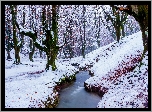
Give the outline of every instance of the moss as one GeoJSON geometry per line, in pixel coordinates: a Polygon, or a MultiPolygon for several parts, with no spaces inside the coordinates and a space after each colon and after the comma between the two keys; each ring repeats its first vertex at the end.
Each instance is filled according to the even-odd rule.
{"type": "MultiPolygon", "coordinates": [[[[58,85],[54,87],[54,92],[55,94],[58,90],[56,89],[60,86],[63,86],[65,84],[71,84],[75,79],[76,81],[76,73],[78,72],[75,72],[75,74],[68,76],[64,75],[64,78],[62,78],[58,81],[60,82],[54,82],[58,85]]],[[[59,102],[59,96],[58,95],[54,96],[55,101],[54,99],[54,102],[53,99],[48,96],[47,100],[46,101],[42,101],[42,100],[40,101],[44,104],[44,108],[56,108],[59,102]]],[[[42,108],[41,106],[40,108],[42,108]]]]}
{"type": "MultiPolygon", "coordinates": [[[[61,89],[57,89],[60,88],[62,89],[62,86],[67,85],[67,86],[73,82],[75,79],[76,81],[76,75],[77,71],[75,74],[68,76],[64,75],[63,74],[64,78],[60,78],[59,81],[60,82],[54,82],[57,84],[54,88],[54,91],[55,93],[61,89]]],[[[44,104],[45,108],[56,108],[59,102],[59,96],[57,95],[55,96],[54,97],[55,100],[53,102],[53,99],[48,96],[48,99],[45,101],[40,101],[44,104]]]]}
{"type": "Polygon", "coordinates": [[[43,108],[54,108],[58,105],[59,101],[59,98],[57,94],[55,97],[54,95],[54,100],[55,98],[54,102],[53,99],[48,96],[48,99],[45,101],[41,101],[44,105],[45,107],[43,108]]]}
{"type": "Polygon", "coordinates": [[[74,73],[73,75],[67,76],[65,74],[64,78],[60,78],[58,83],[57,81],[56,83],[57,85],[61,85],[67,83],[69,83],[77,79],[76,78],[75,74],[74,73]]]}

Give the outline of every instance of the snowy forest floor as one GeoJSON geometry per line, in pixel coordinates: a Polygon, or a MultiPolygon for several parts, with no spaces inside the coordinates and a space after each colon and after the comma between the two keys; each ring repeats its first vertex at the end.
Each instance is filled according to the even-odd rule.
{"type": "MultiPolygon", "coordinates": [[[[101,47],[86,55],[84,60],[81,56],[79,57],[73,58],[68,61],[64,61],[61,59],[57,59],[56,64],[58,69],[55,71],[45,71],[45,67],[46,61],[45,59],[35,58],[34,62],[30,62],[28,58],[21,56],[21,60],[22,64],[20,65],[12,65],[13,61],[5,60],[5,107],[8,108],[41,108],[39,107],[45,108],[47,104],[56,102],[58,96],[58,92],[54,89],[57,84],[56,83],[66,76],[70,76],[76,73],[79,69],[83,70],[88,70],[94,75],[85,81],[85,88],[89,91],[101,93],[104,93],[100,102],[98,103],[97,108],[145,108],[148,102],[148,51],[142,62],[143,63],[139,70],[138,66],[133,70],[134,67],[139,63],[143,49],[142,42],[142,36],[141,31],[132,35],[123,38],[119,43],[115,41],[108,45],[101,47]],[[77,63],[79,66],[79,68],[75,68],[70,64],[77,63]]],[[[12,57],[14,56],[13,51],[11,53],[12,57]]]]}

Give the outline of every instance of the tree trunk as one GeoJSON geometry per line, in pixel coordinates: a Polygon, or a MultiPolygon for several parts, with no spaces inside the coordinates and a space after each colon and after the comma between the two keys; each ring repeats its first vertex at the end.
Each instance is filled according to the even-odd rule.
{"type": "Polygon", "coordinates": [[[20,48],[15,46],[15,62],[13,63],[18,64],[20,64],[20,55],[19,57],[20,48]]]}
{"type": "Polygon", "coordinates": [[[35,48],[34,44],[32,50],[29,54],[29,57],[30,61],[35,62],[33,60],[34,50],[35,52],[35,48]]]}
{"type": "Polygon", "coordinates": [[[32,40],[30,38],[30,43],[29,47],[30,45],[30,50],[29,57],[30,61],[34,62],[33,61],[33,57],[35,49],[35,45],[34,45],[32,40]]]}
{"type": "Polygon", "coordinates": [[[18,45],[18,42],[17,42],[17,37],[16,37],[15,16],[16,16],[17,12],[14,12],[14,9],[17,10],[17,6],[14,6],[15,7],[11,6],[11,10],[12,10],[12,24],[13,24],[13,43],[14,43],[14,50],[15,50],[15,61],[14,62],[15,64],[19,64],[20,63],[20,56],[19,56],[19,52],[20,52],[20,46],[18,45]],[[13,9],[13,8],[15,8],[13,9]]]}
{"type": "Polygon", "coordinates": [[[58,52],[59,48],[56,47],[56,49],[55,47],[51,53],[51,58],[50,63],[52,67],[52,69],[54,72],[57,68],[55,62],[58,52]]]}
{"type": "Polygon", "coordinates": [[[100,35],[100,15],[99,18],[99,25],[98,29],[99,27],[97,39],[98,49],[100,46],[100,39],[99,41],[100,35]]]}
{"type": "Polygon", "coordinates": [[[148,51],[148,36],[145,34],[146,28],[142,23],[140,23],[140,27],[142,32],[142,36],[143,44],[144,48],[143,55],[148,51]]]}
{"type": "Polygon", "coordinates": [[[47,48],[51,48],[49,49],[48,50],[46,54],[47,54],[47,59],[48,61],[46,66],[46,70],[48,70],[51,64],[52,68],[52,71],[55,71],[57,68],[55,63],[55,59],[56,60],[59,48],[57,45],[58,38],[57,35],[57,16],[56,7],[57,9],[56,5],[52,5],[52,27],[53,35],[48,32],[48,34],[46,36],[47,40],[48,38],[47,45],[46,44],[47,48]]]}
{"type": "Polygon", "coordinates": [[[116,31],[117,40],[119,43],[120,37],[120,29],[119,25],[115,27],[116,31]]]}
{"type": "MultiPolygon", "coordinates": [[[[24,39],[24,35],[22,33],[21,36],[21,40],[23,45],[21,47],[21,52],[23,52],[24,39]]],[[[23,27],[25,23],[25,5],[23,8],[23,27]]]]}
{"type": "Polygon", "coordinates": [[[125,36],[124,26],[120,27],[122,28],[122,37],[126,37],[125,36]]]}
{"type": "Polygon", "coordinates": [[[82,46],[82,53],[84,59],[85,57],[85,49],[86,45],[85,32],[85,8],[83,4],[83,13],[84,23],[83,28],[84,26],[84,36],[82,46]]]}
{"type": "Polygon", "coordinates": [[[7,51],[7,60],[10,59],[12,59],[9,51],[7,51]]]}
{"type": "MultiPolygon", "coordinates": [[[[45,52],[47,55],[47,59],[46,70],[48,70],[50,65],[52,66],[52,69],[53,71],[57,68],[55,64],[55,60],[56,60],[59,48],[59,46],[57,46],[58,39],[57,30],[58,32],[57,23],[57,16],[56,7],[57,7],[56,5],[52,5],[52,30],[48,30],[47,31],[48,27],[47,23],[43,22],[46,21],[45,13],[45,9],[43,12],[44,13],[43,15],[43,19],[42,24],[44,25],[43,30],[45,32],[46,40],[45,39],[42,43],[44,44],[42,45],[46,45],[44,47],[42,46],[37,42],[36,41],[37,37],[37,33],[36,32],[34,33],[30,31],[29,32],[25,31],[22,31],[21,33],[21,28],[19,26],[18,22],[16,20],[16,16],[12,16],[14,17],[13,20],[15,25],[16,23],[16,27],[19,29],[20,33],[26,35],[24,36],[28,36],[33,39],[33,40],[35,47],[36,47],[41,50],[45,52]]],[[[20,54],[16,52],[15,54],[16,54],[16,57],[18,57],[17,55],[20,54]]],[[[14,13],[13,9],[12,12],[13,13],[14,13]]],[[[17,39],[16,42],[17,44],[17,39]]],[[[15,48],[16,50],[16,47],[15,48]]]]}
{"type": "Polygon", "coordinates": [[[42,57],[42,52],[43,51],[39,50],[40,56],[41,59],[42,57]]]}
{"type": "Polygon", "coordinates": [[[81,54],[83,57],[84,59],[85,57],[85,47],[83,39],[84,39],[82,36],[81,29],[81,25],[80,27],[80,36],[82,44],[81,53],[81,54]]]}
{"type": "Polygon", "coordinates": [[[85,44],[82,49],[82,55],[84,59],[85,57],[85,44]]]}
{"type": "Polygon", "coordinates": [[[49,70],[50,64],[52,67],[52,71],[55,71],[57,68],[55,62],[56,58],[58,53],[59,47],[55,47],[46,53],[47,55],[47,59],[46,70],[49,70]]]}

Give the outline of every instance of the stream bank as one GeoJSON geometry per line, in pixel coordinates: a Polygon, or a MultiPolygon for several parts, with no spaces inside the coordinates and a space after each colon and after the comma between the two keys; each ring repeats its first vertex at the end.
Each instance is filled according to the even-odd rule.
{"type": "Polygon", "coordinates": [[[76,74],[76,80],[72,82],[71,82],[70,86],[69,84],[63,88],[59,91],[59,103],[56,108],[96,108],[96,107],[98,103],[101,99],[101,98],[98,94],[90,92],[87,92],[84,86],[84,83],[90,76],[88,71],[80,71],[80,72],[76,74]]]}

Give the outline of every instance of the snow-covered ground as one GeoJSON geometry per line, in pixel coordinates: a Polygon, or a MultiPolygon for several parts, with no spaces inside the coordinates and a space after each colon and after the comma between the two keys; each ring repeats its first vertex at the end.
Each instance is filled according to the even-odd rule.
{"type": "MultiPolygon", "coordinates": [[[[51,70],[46,72],[45,70],[46,60],[44,59],[34,59],[34,62],[30,62],[29,60],[25,58],[21,55],[21,60],[22,64],[20,65],[13,65],[13,60],[11,61],[5,61],[5,107],[8,108],[37,108],[41,107],[43,108],[45,107],[43,103],[40,101],[47,101],[48,98],[52,98],[52,104],[56,98],[58,94],[58,92],[53,90],[56,85],[55,81],[56,82],[57,82],[66,75],[67,76],[73,75],[76,71],[78,71],[75,67],[68,65],[65,64],[63,65],[56,61],[56,64],[58,68],[56,71],[51,71],[51,70]]],[[[11,54],[13,58],[13,53],[11,53],[11,54]]]]}
{"type": "MultiPolygon", "coordinates": [[[[5,104],[6,108],[17,108],[44,107],[44,104],[40,101],[47,101],[48,97],[52,98],[52,103],[55,98],[59,92],[54,92],[53,88],[54,88],[56,84],[55,82],[58,82],[60,78],[62,78],[65,74],[69,76],[74,74],[78,69],[70,65],[73,63],[78,63],[80,67],[84,67],[87,65],[94,65],[90,69],[94,74],[94,76],[89,78],[85,82],[88,87],[95,86],[99,86],[108,88],[108,92],[103,95],[102,100],[98,103],[97,108],[107,108],[111,107],[124,108],[128,108],[132,107],[135,108],[144,107],[144,103],[146,99],[148,94],[147,89],[148,91],[148,57],[146,56],[143,60],[143,64],[140,69],[140,71],[138,66],[131,72],[127,72],[123,74],[115,80],[109,81],[101,79],[105,78],[109,79],[108,78],[112,76],[116,73],[117,69],[122,69],[128,66],[135,66],[136,63],[130,62],[130,60],[140,57],[143,50],[141,32],[139,32],[124,38],[118,43],[115,41],[110,44],[100,48],[92,52],[87,54],[84,60],[81,56],[79,57],[73,58],[67,61],[60,59],[56,62],[58,70],[54,71],[50,71],[46,72],[45,69],[46,59],[37,59],[39,58],[34,59],[34,62],[30,62],[28,59],[21,56],[21,60],[22,64],[20,65],[12,65],[13,61],[5,61],[5,104]]],[[[14,55],[12,50],[11,56],[14,55]]]]}
{"type": "Polygon", "coordinates": [[[81,65],[78,66],[84,68],[87,65],[93,65],[93,67],[88,69],[95,75],[91,77],[85,81],[85,85],[87,89],[90,89],[90,91],[98,91],[92,88],[98,88],[100,92],[101,91],[105,91],[106,89],[106,93],[103,96],[101,101],[98,103],[97,108],[141,108],[145,107],[146,104],[148,99],[148,56],[146,55],[142,62],[143,63],[139,71],[139,67],[137,67],[131,72],[126,70],[137,65],[140,59],[141,55],[143,51],[142,37],[142,33],[140,32],[139,32],[134,34],[127,37],[124,37],[119,43],[115,41],[112,43],[106,46],[100,48],[86,55],[86,59],[82,59],[82,57],[75,58],[75,59],[71,59],[71,63],[74,63],[76,59],[77,61],[76,62],[81,65]]]}
{"type": "MultiPolygon", "coordinates": [[[[139,67],[137,67],[131,72],[126,73],[126,74],[119,77],[115,83],[109,83],[108,86],[106,82],[101,86],[107,87],[109,88],[108,92],[103,96],[101,101],[99,102],[97,107],[100,108],[143,108],[149,106],[147,105],[148,99],[148,56],[145,56],[145,57],[142,62],[144,65],[141,66],[139,71],[139,67]],[[116,84],[117,83],[119,84],[116,84]]],[[[103,81],[101,82],[103,83],[103,81]]]]}

